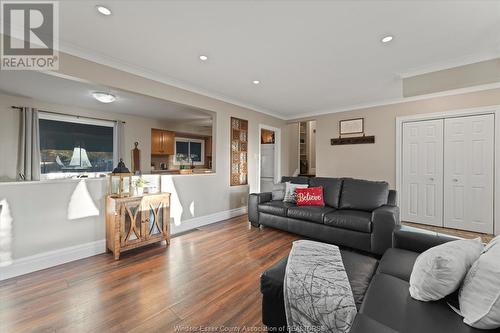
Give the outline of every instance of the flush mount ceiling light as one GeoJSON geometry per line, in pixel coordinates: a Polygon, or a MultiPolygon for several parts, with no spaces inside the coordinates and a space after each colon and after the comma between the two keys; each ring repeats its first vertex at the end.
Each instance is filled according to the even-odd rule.
{"type": "Polygon", "coordinates": [[[385,36],[381,39],[382,44],[383,43],[388,43],[392,41],[393,40],[393,36],[389,35],[385,36]]]}
{"type": "Polygon", "coordinates": [[[208,60],[208,56],[204,55],[200,55],[199,58],[201,61],[205,61],[208,60]]]}
{"type": "Polygon", "coordinates": [[[92,95],[97,101],[104,103],[111,103],[115,101],[116,99],[117,98],[113,95],[108,93],[102,92],[93,92],[92,95]]]}
{"type": "Polygon", "coordinates": [[[96,8],[99,13],[103,15],[108,16],[112,14],[112,11],[108,8],[104,6],[100,5],[97,5],[96,8]]]}
{"type": "Polygon", "coordinates": [[[255,85],[256,85],[260,84],[260,81],[258,80],[254,80],[251,82],[255,85]]]}

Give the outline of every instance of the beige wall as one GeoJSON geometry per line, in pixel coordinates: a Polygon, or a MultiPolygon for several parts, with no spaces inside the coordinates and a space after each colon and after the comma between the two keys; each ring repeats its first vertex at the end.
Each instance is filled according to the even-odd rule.
{"type": "Polygon", "coordinates": [[[315,172],[316,164],[316,121],[311,121],[309,122],[308,123],[308,153],[309,169],[309,173],[313,173],[315,172]]]}
{"type": "Polygon", "coordinates": [[[482,85],[496,83],[500,82],[500,58],[465,65],[409,77],[403,79],[403,96],[408,97],[445,91],[482,85]]]}
{"type": "Polygon", "coordinates": [[[299,164],[298,159],[299,159],[298,152],[299,132],[299,128],[298,123],[291,123],[286,126],[285,130],[285,134],[286,138],[285,145],[287,153],[286,158],[286,163],[287,165],[286,172],[282,175],[287,176],[292,176],[297,169],[299,168],[299,164]]]}
{"type": "Polygon", "coordinates": [[[391,187],[395,187],[395,151],[396,147],[395,136],[395,118],[401,116],[448,111],[492,105],[500,105],[500,89],[493,89],[484,91],[457,95],[431,98],[423,100],[409,102],[324,115],[311,118],[317,120],[317,159],[316,172],[317,176],[342,177],[353,177],[374,180],[385,180],[389,182],[391,187]],[[343,119],[356,118],[365,117],[365,129],[366,135],[375,135],[375,144],[367,144],[336,146],[330,146],[330,139],[338,136],[338,122],[343,119]]]}

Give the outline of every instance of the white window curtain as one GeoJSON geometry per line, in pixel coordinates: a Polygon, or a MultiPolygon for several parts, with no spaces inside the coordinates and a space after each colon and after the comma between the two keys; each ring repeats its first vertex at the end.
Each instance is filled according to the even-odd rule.
{"type": "Polygon", "coordinates": [[[121,121],[115,121],[114,132],[114,145],[113,150],[114,154],[113,158],[114,162],[114,166],[116,166],[120,159],[124,159],[124,123],[121,121]]]}
{"type": "Polygon", "coordinates": [[[21,108],[21,131],[19,159],[18,176],[20,180],[33,181],[40,180],[41,166],[40,142],[39,133],[39,114],[37,109],[26,107],[21,108]]]}

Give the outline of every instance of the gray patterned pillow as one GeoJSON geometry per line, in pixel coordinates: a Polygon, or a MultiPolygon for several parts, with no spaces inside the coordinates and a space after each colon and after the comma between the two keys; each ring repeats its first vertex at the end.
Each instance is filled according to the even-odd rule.
{"type": "Polygon", "coordinates": [[[285,195],[283,201],[286,202],[292,203],[296,203],[296,194],[295,190],[298,188],[308,188],[308,184],[294,184],[290,182],[286,182],[285,185],[286,183],[285,195]]]}
{"type": "Polygon", "coordinates": [[[284,199],[285,195],[286,184],[284,183],[276,183],[278,184],[274,184],[272,190],[272,200],[278,200],[282,201],[284,199]]]}

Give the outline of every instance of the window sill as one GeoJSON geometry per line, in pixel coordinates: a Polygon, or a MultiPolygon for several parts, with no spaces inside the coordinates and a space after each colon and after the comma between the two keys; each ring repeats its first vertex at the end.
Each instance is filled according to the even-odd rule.
{"type": "MultiPolygon", "coordinates": [[[[90,181],[105,181],[109,178],[105,177],[96,177],[92,178],[77,178],[55,179],[51,179],[36,181],[23,181],[11,180],[13,181],[6,180],[0,182],[0,186],[19,185],[55,184],[74,183],[80,182],[81,180],[90,181]]],[[[158,172],[147,174],[143,174],[144,177],[151,176],[160,176],[158,177],[169,176],[179,177],[186,176],[188,177],[193,176],[212,176],[217,174],[214,170],[209,172],[198,173],[186,174],[170,174],[166,173],[158,172]]]]}

